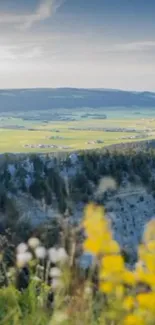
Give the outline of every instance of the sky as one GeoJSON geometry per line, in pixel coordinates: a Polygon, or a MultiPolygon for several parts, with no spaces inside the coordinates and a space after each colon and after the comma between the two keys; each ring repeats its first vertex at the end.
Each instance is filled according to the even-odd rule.
{"type": "Polygon", "coordinates": [[[134,90],[146,90],[155,91],[155,0],[36,0],[0,0],[0,88],[23,88],[58,87],[103,88],[108,88],[134,90]]]}

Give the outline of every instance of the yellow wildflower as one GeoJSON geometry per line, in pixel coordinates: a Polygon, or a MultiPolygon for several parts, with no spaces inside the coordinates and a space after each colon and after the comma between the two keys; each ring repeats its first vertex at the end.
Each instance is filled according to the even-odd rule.
{"type": "Polygon", "coordinates": [[[138,295],[137,296],[137,302],[138,302],[140,307],[151,311],[154,311],[155,305],[155,293],[151,292],[149,293],[142,293],[138,295]]]}
{"type": "Polygon", "coordinates": [[[101,282],[102,280],[112,282],[112,284],[116,286],[117,285],[122,284],[122,272],[116,272],[118,273],[114,272],[104,271],[104,269],[100,269],[99,278],[101,282]]]}
{"type": "Polygon", "coordinates": [[[98,254],[101,252],[102,243],[103,243],[102,239],[100,237],[98,238],[87,238],[84,243],[83,248],[84,246],[84,251],[87,252],[97,255],[98,254]]]}
{"type": "Polygon", "coordinates": [[[132,309],[134,306],[134,302],[135,304],[134,299],[132,296],[129,296],[125,298],[123,302],[123,308],[128,311],[132,309]]]}
{"type": "Polygon", "coordinates": [[[104,216],[104,209],[101,207],[94,204],[88,204],[85,210],[84,217],[83,225],[87,233],[91,233],[95,230],[98,229],[100,230],[104,225],[103,214],[104,216]]]}
{"type": "Polygon", "coordinates": [[[134,273],[136,282],[140,282],[147,283],[148,278],[148,274],[143,270],[136,270],[134,273]]]}
{"type": "MultiPolygon", "coordinates": [[[[106,245],[104,245],[103,249],[103,253],[106,254],[116,254],[120,253],[120,248],[118,243],[114,240],[110,240],[108,244],[106,245]]],[[[105,241],[105,237],[104,235],[104,239],[105,241]]]]}
{"type": "Polygon", "coordinates": [[[151,273],[147,274],[146,273],[145,283],[147,284],[154,289],[155,287],[155,274],[151,273]]]}
{"type": "Polygon", "coordinates": [[[155,272],[155,256],[149,253],[147,254],[146,255],[144,261],[146,266],[149,271],[154,272],[155,272]]]}
{"type": "Polygon", "coordinates": [[[105,292],[103,293],[109,294],[113,292],[114,287],[112,283],[113,282],[107,282],[109,281],[105,282],[100,282],[100,291],[105,292]]]}
{"type": "Polygon", "coordinates": [[[118,299],[122,299],[124,295],[124,286],[120,284],[118,285],[116,285],[115,290],[115,294],[117,298],[118,299]]]}
{"type": "Polygon", "coordinates": [[[148,252],[155,253],[155,240],[151,240],[151,241],[147,243],[147,249],[150,251],[148,252]]]}
{"type": "Polygon", "coordinates": [[[142,317],[138,316],[140,315],[129,314],[125,319],[124,321],[124,325],[145,325],[145,323],[142,317]]]}
{"type": "Polygon", "coordinates": [[[101,268],[105,269],[105,271],[108,271],[112,273],[119,272],[123,271],[124,269],[124,263],[123,258],[119,255],[111,255],[103,257],[101,265],[101,268]]]}
{"type": "Polygon", "coordinates": [[[128,270],[125,270],[122,275],[122,280],[124,284],[131,286],[135,285],[136,282],[135,275],[134,273],[128,270]]]}
{"type": "MultiPolygon", "coordinates": [[[[112,241],[112,237],[111,233],[109,229],[109,225],[107,221],[104,217],[104,210],[102,207],[94,205],[95,204],[91,204],[86,207],[85,212],[85,216],[83,224],[87,237],[87,238],[84,243],[84,250],[89,252],[95,254],[103,253],[105,248],[109,246],[110,241],[112,241]]],[[[116,251],[116,245],[112,244],[114,250],[116,251]]],[[[112,251],[112,246],[111,249],[112,251]]],[[[118,252],[118,247],[117,250],[118,252]]]]}

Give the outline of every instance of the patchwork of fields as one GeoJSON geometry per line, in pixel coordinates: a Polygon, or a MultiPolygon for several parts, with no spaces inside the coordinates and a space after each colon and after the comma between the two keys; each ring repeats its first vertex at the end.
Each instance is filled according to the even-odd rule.
{"type": "Polygon", "coordinates": [[[97,119],[88,119],[68,121],[33,120],[11,117],[0,117],[0,153],[9,152],[43,152],[68,151],[74,151],[80,149],[88,149],[99,148],[118,143],[154,139],[155,137],[155,118],[144,117],[144,119],[138,115],[131,118],[118,116],[117,118],[97,119]]]}

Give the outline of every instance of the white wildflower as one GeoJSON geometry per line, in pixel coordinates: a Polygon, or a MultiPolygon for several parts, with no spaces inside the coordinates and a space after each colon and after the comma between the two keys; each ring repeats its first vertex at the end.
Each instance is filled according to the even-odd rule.
{"type": "Polygon", "coordinates": [[[33,278],[32,278],[34,282],[41,282],[41,279],[37,276],[33,276],[33,278]]]}
{"type": "Polygon", "coordinates": [[[35,250],[35,254],[38,259],[44,259],[46,256],[46,251],[45,247],[41,246],[37,247],[35,250]]]}
{"type": "Polygon", "coordinates": [[[52,267],[54,268],[51,268],[50,272],[50,276],[54,278],[60,277],[62,273],[60,269],[56,267],[52,267]]]}
{"type": "Polygon", "coordinates": [[[86,286],[84,289],[85,296],[91,296],[92,294],[92,290],[91,286],[87,285],[86,286]]]}
{"type": "Polygon", "coordinates": [[[54,263],[57,263],[58,261],[57,249],[55,248],[50,248],[48,251],[49,260],[54,263]]]}
{"type": "Polygon", "coordinates": [[[42,265],[37,265],[36,269],[38,270],[36,271],[44,271],[44,266],[42,265]]]}
{"type": "Polygon", "coordinates": [[[61,311],[56,311],[53,316],[52,319],[52,323],[50,324],[58,324],[56,325],[61,324],[67,321],[68,320],[68,316],[65,312],[61,311]]]}
{"type": "Polygon", "coordinates": [[[54,289],[60,289],[63,285],[62,281],[58,278],[53,278],[51,285],[52,285],[52,289],[56,290],[54,289]]]}
{"type": "Polygon", "coordinates": [[[16,249],[18,255],[19,254],[21,253],[21,254],[26,252],[28,249],[28,248],[27,244],[23,243],[22,243],[18,245],[16,249]]]}
{"type": "Polygon", "coordinates": [[[68,257],[66,250],[62,247],[63,248],[59,248],[57,251],[58,259],[59,262],[63,263],[67,261],[68,257]]]}
{"type": "Polygon", "coordinates": [[[50,248],[48,252],[49,258],[49,260],[54,263],[60,262],[63,263],[67,261],[68,257],[68,256],[64,248],[58,248],[60,249],[52,248],[51,249],[50,248]]]}
{"type": "Polygon", "coordinates": [[[19,267],[23,267],[32,260],[32,254],[29,252],[24,252],[26,253],[21,253],[17,254],[16,258],[17,266],[19,267]]]}
{"type": "Polygon", "coordinates": [[[10,278],[14,277],[16,272],[15,269],[16,268],[10,268],[8,272],[7,273],[7,277],[10,278]]]}
{"type": "Polygon", "coordinates": [[[31,249],[36,249],[40,244],[40,240],[39,239],[35,237],[31,237],[28,241],[28,244],[31,249]]]}

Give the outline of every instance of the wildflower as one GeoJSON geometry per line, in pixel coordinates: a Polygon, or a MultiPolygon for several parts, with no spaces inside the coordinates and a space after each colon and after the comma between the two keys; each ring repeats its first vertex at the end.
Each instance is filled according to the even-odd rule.
{"type": "Polygon", "coordinates": [[[50,261],[54,263],[57,263],[58,261],[57,249],[55,248],[50,248],[48,251],[48,256],[50,261]]]}
{"type": "Polygon", "coordinates": [[[16,250],[18,254],[22,253],[21,254],[26,252],[28,249],[28,248],[27,244],[23,243],[22,243],[18,245],[16,250]]]}
{"type": "Polygon", "coordinates": [[[150,253],[146,253],[144,257],[144,261],[146,266],[149,271],[154,272],[155,272],[155,257],[154,255],[150,253]]]}
{"type": "Polygon", "coordinates": [[[68,257],[66,250],[62,247],[57,250],[58,262],[65,263],[67,261],[68,257]]]}
{"type": "Polygon", "coordinates": [[[139,304],[140,307],[154,312],[155,300],[155,293],[151,292],[149,293],[142,293],[138,295],[137,296],[137,300],[139,304]]]}
{"type": "Polygon", "coordinates": [[[147,274],[146,273],[145,279],[145,283],[150,286],[154,291],[155,287],[155,274],[151,273],[147,274]]]}
{"type": "Polygon", "coordinates": [[[54,268],[51,268],[50,272],[50,276],[54,278],[60,277],[62,273],[60,269],[56,267],[52,267],[54,268]]]}
{"type": "Polygon", "coordinates": [[[104,293],[109,294],[113,292],[114,288],[113,283],[111,282],[100,282],[100,291],[104,293]]]}
{"type": "Polygon", "coordinates": [[[17,254],[16,259],[17,268],[18,267],[20,268],[23,267],[32,260],[32,254],[29,252],[24,252],[26,253],[21,253],[17,254]]]}
{"type": "Polygon", "coordinates": [[[145,325],[145,323],[142,317],[138,316],[140,315],[129,314],[125,319],[124,321],[124,325],[145,325]]]}
{"type": "Polygon", "coordinates": [[[95,255],[99,254],[101,251],[101,249],[103,245],[103,238],[98,238],[100,237],[96,238],[96,237],[94,238],[87,238],[85,241],[83,247],[84,245],[84,251],[87,252],[91,253],[95,255]]]}
{"type": "Polygon", "coordinates": [[[100,230],[103,228],[104,224],[103,216],[104,214],[104,210],[100,207],[94,204],[90,204],[86,207],[85,212],[85,216],[83,224],[84,227],[86,232],[88,235],[94,233],[94,232],[96,233],[98,229],[100,233],[100,230]]]}
{"type": "Polygon", "coordinates": [[[155,253],[155,240],[151,240],[153,241],[149,241],[147,244],[147,248],[149,252],[154,253],[155,253]]]}
{"type": "Polygon", "coordinates": [[[52,319],[51,323],[48,325],[52,325],[54,324],[58,325],[63,323],[64,325],[64,321],[65,323],[68,319],[68,316],[65,312],[61,311],[56,311],[53,316],[52,319]]]}
{"type": "Polygon", "coordinates": [[[135,270],[135,272],[134,273],[136,282],[147,283],[148,275],[144,270],[135,270]]]}
{"type": "Polygon", "coordinates": [[[11,267],[7,273],[7,277],[10,278],[14,277],[16,273],[15,267],[14,269],[12,266],[12,269],[11,267]]]}
{"type": "Polygon", "coordinates": [[[124,284],[131,286],[135,285],[136,282],[135,275],[134,273],[128,270],[125,270],[122,275],[122,280],[124,284]]]}
{"type": "Polygon", "coordinates": [[[31,249],[36,249],[40,244],[40,240],[39,239],[35,237],[31,237],[28,241],[28,244],[31,249]]]}
{"type": "Polygon", "coordinates": [[[53,278],[51,285],[52,285],[53,290],[58,289],[60,289],[63,285],[62,281],[58,278],[53,278]]]}
{"type": "Polygon", "coordinates": [[[93,295],[92,294],[92,290],[91,285],[89,285],[87,284],[84,289],[84,293],[86,297],[89,296],[93,295]]]}
{"type": "Polygon", "coordinates": [[[54,248],[50,248],[48,251],[49,260],[54,263],[59,263],[57,262],[64,263],[67,261],[68,257],[68,256],[64,248],[63,247],[58,249],[54,248]]]}
{"type": "Polygon", "coordinates": [[[109,272],[108,271],[113,273],[118,272],[120,272],[124,270],[124,262],[122,257],[118,255],[119,256],[115,255],[111,255],[103,257],[101,265],[101,269],[102,267],[105,271],[109,272]]]}
{"type": "Polygon", "coordinates": [[[38,246],[35,250],[35,254],[38,259],[44,259],[46,256],[46,251],[45,247],[41,246],[38,246]]]}
{"type": "Polygon", "coordinates": [[[41,279],[37,276],[33,276],[33,278],[32,278],[34,282],[41,282],[41,279]]]}
{"type": "Polygon", "coordinates": [[[84,243],[84,250],[93,254],[97,255],[103,252],[104,252],[105,247],[108,247],[109,243],[112,239],[112,237],[111,233],[109,229],[109,225],[107,221],[103,216],[104,216],[104,211],[102,207],[97,206],[93,204],[91,204],[86,207],[85,212],[85,216],[83,224],[87,237],[87,238],[84,243]]]}
{"type": "MultiPolygon", "coordinates": [[[[120,248],[118,243],[114,240],[110,240],[110,241],[107,246],[106,244],[103,248],[103,253],[106,254],[119,254],[120,252],[120,248]]],[[[104,238],[105,240],[105,235],[104,238]]]]}
{"type": "Polygon", "coordinates": [[[115,294],[117,298],[118,299],[122,299],[124,295],[124,286],[120,284],[116,286],[115,290],[115,294]]]}
{"type": "Polygon", "coordinates": [[[132,309],[134,306],[134,302],[135,304],[134,298],[131,296],[129,296],[125,298],[123,302],[123,308],[128,311],[132,309]]]}

